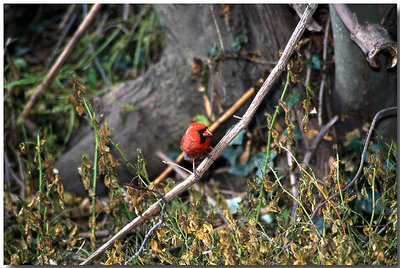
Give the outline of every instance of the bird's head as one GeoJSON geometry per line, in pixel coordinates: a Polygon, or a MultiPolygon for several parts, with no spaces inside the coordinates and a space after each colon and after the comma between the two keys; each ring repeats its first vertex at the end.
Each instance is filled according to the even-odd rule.
{"type": "Polygon", "coordinates": [[[192,123],[189,125],[189,129],[194,130],[192,131],[197,131],[200,135],[202,137],[207,137],[212,136],[212,133],[205,124],[199,123],[192,123]]]}

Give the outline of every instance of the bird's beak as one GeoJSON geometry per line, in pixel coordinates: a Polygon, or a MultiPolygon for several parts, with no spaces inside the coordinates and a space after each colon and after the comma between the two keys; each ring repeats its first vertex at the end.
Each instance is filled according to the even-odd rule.
{"type": "Polygon", "coordinates": [[[203,136],[212,136],[212,133],[211,132],[208,128],[204,131],[203,136]]]}

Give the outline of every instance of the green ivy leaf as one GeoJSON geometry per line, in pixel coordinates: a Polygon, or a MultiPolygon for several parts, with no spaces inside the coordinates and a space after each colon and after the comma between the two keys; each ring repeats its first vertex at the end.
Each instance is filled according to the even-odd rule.
{"type": "Polygon", "coordinates": [[[271,224],[273,221],[273,213],[267,213],[265,214],[260,217],[262,221],[263,221],[268,224],[271,224]]]}
{"type": "Polygon", "coordinates": [[[228,160],[228,161],[231,166],[235,166],[237,157],[243,152],[243,150],[242,146],[229,146],[222,152],[221,156],[228,160]]]}
{"type": "Polygon", "coordinates": [[[292,109],[294,105],[298,102],[300,98],[300,94],[298,90],[296,90],[294,91],[285,98],[285,101],[287,105],[290,108],[288,109],[292,109]]]}
{"type": "Polygon", "coordinates": [[[361,140],[353,138],[353,140],[352,138],[347,146],[347,149],[351,152],[356,152],[357,154],[361,154],[363,149],[363,145],[361,140]]]}
{"type": "Polygon", "coordinates": [[[310,59],[306,59],[305,62],[306,67],[310,69],[321,70],[321,63],[320,58],[322,57],[318,54],[314,54],[310,59]]]}
{"type": "Polygon", "coordinates": [[[243,129],[231,142],[229,145],[242,145],[244,134],[247,132],[243,129]]]}
{"type": "MultiPolygon", "coordinates": [[[[251,160],[257,168],[256,176],[260,177],[261,179],[263,176],[263,174],[265,167],[266,152],[261,152],[253,156],[251,160]]],[[[273,160],[277,155],[277,154],[272,152],[270,155],[268,163],[268,164],[272,169],[274,166],[273,160]]]]}
{"type": "Polygon", "coordinates": [[[236,197],[232,199],[228,199],[226,200],[227,204],[228,207],[232,214],[235,214],[240,206],[239,203],[242,202],[242,198],[239,196],[237,197],[236,197]]]}
{"type": "Polygon", "coordinates": [[[222,52],[221,51],[218,47],[217,45],[213,44],[212,44],[209,49],[208,52],[208,57],[215,57],[219,56],[222,52]]]}
{"type": "Polygon", "coordinates": [[[234,37],[234,39],[232,43],[233,48],[237,51],[240,51],[243,47],[246,42],[247,44],[247,36],[246,32],[244,32],[234,37]]]}
{"type": "Polygon", "coordinates": [[[194,120],[198,123],[202,123],[208,126],[210,125],[210,122],[206,116],[202,114],[198,114],[196,117],[196,120],[194,120]]]}

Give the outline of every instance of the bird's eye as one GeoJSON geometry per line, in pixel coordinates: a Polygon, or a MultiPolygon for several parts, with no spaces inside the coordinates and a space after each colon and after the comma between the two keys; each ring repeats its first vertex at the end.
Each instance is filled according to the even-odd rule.
{"type": "Polygon", "coordinates": [[[200,137],[200,144],[203,144],[206,140],[206,136],[204,136],[204,132],[207,130],[207,126],[206,128],[198,130],[197,132],[199,133],[200,137]]]}

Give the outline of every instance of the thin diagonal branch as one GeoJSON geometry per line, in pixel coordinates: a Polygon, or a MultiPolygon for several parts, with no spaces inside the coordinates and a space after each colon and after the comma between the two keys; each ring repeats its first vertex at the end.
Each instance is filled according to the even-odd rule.
{"type": "Polygon", "coordinates": [[[224,45],[222,39],[221,33],[219,27],[215,14],[213,6],[213,4],[210,4],[210,8],[212,16],[216,29],[216,31],[218,35],[219,39],[222,52],[225,53],[224,45]]]}
{"type": "Polygon", "coordinates": [[[44,90],[53,80],[63,64],[71,53],[82,36],[93,20],[98,11],[100,10],[101,4],[94,4],[91,10],[74,34],[67,46],[54,64],[48,72],[46,77],[38,87],[35,91],[26,105],[23,111],[18,120],[19,123],[25,121],[33,106],[36,102],[39,96],[44,90]]]}

